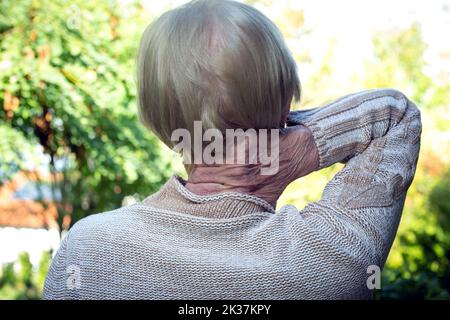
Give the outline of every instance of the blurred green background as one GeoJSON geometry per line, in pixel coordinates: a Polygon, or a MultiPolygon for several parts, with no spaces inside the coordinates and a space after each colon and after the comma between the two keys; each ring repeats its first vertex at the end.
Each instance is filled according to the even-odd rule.
{"type": "MultiPolygon", "coordinates": [[[[134,70],[136,50],[140,36],[147,24],[165,10],[178,5],[184,1],[127,1],[0,0],[0,254],[19,246],[17,240],[9,240],[1,232],[19,228],[37,228],[58,230],[58,235],[86,215],[109,210],[142,198],[155,191],[174,173],[182,173],[180,159],[176,157],[139,124],[136,113],[134,70]],[[33,219],[45,210],[52,219],[47,223],[27,224],[28,213],[16,221],[11,205],[20,200],[37,207],[33,219]],[[13,182],[20,173],[33,181],[37,192],[32,200],[12,197],[13,182]]],[[[280,27],[298,63],[303,92],[302,103],[292,108],[308,108],[320,105],[345,94],[367,88],[392,87],[404,92],[422,109],[423,127],[422,145],[416,176],[408,194],[399,231],[383,273],[382,288],[375,293],[376,299],[450,299],[450,42],[446,38],[450,32],[450,1],[357,1],[353,0],[331,1],[247,0],[268,15],[280,27]]],[[[35,263],[25,248],[11,261],[7,259],[2,263],[0,274],[0,299],[39,299],[52,254],[51,250],[43,250],[35,263]]],[[[336,165],[296,181],[283,193],[278,205],[295,204],[300,210],[309,202],[318,200],[326,183],[342,166],[336,165]]]]}

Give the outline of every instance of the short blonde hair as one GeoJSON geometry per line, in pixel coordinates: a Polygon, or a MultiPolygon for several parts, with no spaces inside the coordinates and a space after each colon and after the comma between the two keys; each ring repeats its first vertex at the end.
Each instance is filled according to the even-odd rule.
{"type": "Polygon", "coordinates": [[[139,103],[139,116],[144,125],[154,132],[167,146],[173,147],[175,143],[171,141],[171,134],[176,129],[185,128],[192,133],[194,121],[202,121],[203,129],[215,128],[220,130],[242,128],[266,129],[283,127],[293,98],[300,100],[300,83],[295,62],[288,49],[278,28],[263,14],[251,6],[231,0],[195,0],[165,13],[148,26],[141,39],[137,67],[137,80],[139,103]]]}

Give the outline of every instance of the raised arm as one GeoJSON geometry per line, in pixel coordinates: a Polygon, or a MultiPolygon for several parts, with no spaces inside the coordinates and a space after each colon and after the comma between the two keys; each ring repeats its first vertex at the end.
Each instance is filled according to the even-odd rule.
{"type": "Polygon", "coordinates": [[[320,201],[308,205],[301,212],[308,225],[325,224],[327,230],[340,239],[340,245],[364,250],[370,261],[382,268],[384,264],[395,236],[405,200],[406,194],[414,176],[419,152],[421,128],[420,111],[405,95],[398,91],[389,89],[366,91],[346,96],[323,107],[290,113],[289,122],[293,124],[303,124],[312,131],[319,153],[319,168],[324,168],[338,162],[347,162],[346,166],[327,184],[320,201]]]}
{"type": "Polygon", "coordinates": [[[410,102],[403,93],[392,89],[374,89],[347,95],[324,106],[312,109],[295,111],[289,113],[288,124],[303,124],[311,130],[318,148],[320,160],[319,169],[326,167],[338,162],[344,162],[365,150],[372,141],[387,134],[388,130],[398,124],[404,115],[410,102]]]}

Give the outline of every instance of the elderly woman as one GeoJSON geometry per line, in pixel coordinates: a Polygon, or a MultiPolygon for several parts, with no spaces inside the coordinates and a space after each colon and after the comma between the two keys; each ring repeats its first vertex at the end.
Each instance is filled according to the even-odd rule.
{"type": "MultiPolygon", "coordinates": [[[[370,298],[372,290],[379,285],[374,277],[384,265],[397,230],[407,191],[413,179],[419,152],[421,127],[420,112],[401,92],[389,89],[370,90],[346,96],[327,105],[313,109],[289,112],[292,100],[300,99],[300,86],[295,63],[278,29],[267,17],[248,5],[228,0],[197,0],[165,13],[146,29],[141,40],[138,62],[138,90],[141,121],[170,147],[174,147],[173,132],[180,128],[195,135],[195,122],[200,121],[203,131],[214,129],[222,133],[229,129],[277,129],[280,133],[269,142],[276,142],[278,153],[270,152],[279,165],[273,174],[262,174],[261,163],[208,163],[200,161],[188,164],[188,180],[174,176],[155,194],[138,203],[109,212],[89,216],[76,223],[63,240],[48,273],[44,289],[45,299],[339,299],[370,298]],[[346,165],[327,185],[320,201],[309,204],[300,211],[290,204],[275,212],[276,200],[291,181],[339,162],[346,165]]],[[[239,143],[225,139],[221,142],[233,150],[239,143]]],[[[252,147],[247,141],[245,145],[247,155],[252,147]]]]}

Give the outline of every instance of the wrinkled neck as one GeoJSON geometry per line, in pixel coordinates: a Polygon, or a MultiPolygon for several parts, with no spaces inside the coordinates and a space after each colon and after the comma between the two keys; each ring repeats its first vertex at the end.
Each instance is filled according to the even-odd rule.
{"type": "Polygon", "coordinates": [[[252,185],[249,185],[245,175],[248,170],[248,165],[233,165],[211,166],[195,165],[192,169],[186,183],[186,188],[192,192],[201,195],[207,195],[225,192],[234,192],[251,194],[252,185]]]}
{"type": "Polygon", "coordinates": [[[191,170],[186,184],[186,188],[193,193],[200,195],[209,195],[226,192],[233,192],[242,193],[254,196],[264,200],[270,204],[275,205],[279,197],[286,187],[290,183],[296,179],[306,175],[318,168],[319,156],[311,131],[303,126],[297,126],[286,128],[280,136],[279,143],[279,148],[275,148],[276,152],[271,155],[270,168],[275,162],[274,171],[262,171],[268,168],[266,163],[251,164],[254,162],[243,164],[238,163],[234,164],[212,165],[194,165],[191,170]]]}

